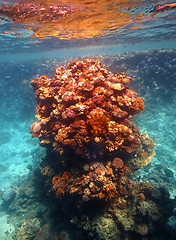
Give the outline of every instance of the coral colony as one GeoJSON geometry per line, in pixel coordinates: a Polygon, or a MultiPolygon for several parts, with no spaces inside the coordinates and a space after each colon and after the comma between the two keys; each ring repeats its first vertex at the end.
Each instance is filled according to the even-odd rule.
{"type": "Polygon", "coordinates": [[[140,130],[132,121],[132,116],[141,112],[144,108],[144,104],[141,97],[135,97],[137,93],[131,90],[127,85],[132,79],[126,76],[123,72],[114,75],[104,67],[102,63],[97,60],[86,59],[82,61],[75,60],[69,63],[66,68],[62,67],[56,68],[54,79],[50,79],[45,75],[30,81],[36,94],[37,106],[37,117],[39,121],[32,124],[31,129],[32,136],[40,139],[40,144],[55,152],[56,156],[54,160],[48,159],[42,167],[42,173],[52,178],[53,189],[55,190],[58,197],[76,195],[81,197],[83,201],[88,201],[91,199],[103,199],[106,201],[121,198],[126,195],[130,187],[128,175],[140,167],[148,164],[155,153],[153,150],[155,144],[147,134],[140,134],[140,130]]]}

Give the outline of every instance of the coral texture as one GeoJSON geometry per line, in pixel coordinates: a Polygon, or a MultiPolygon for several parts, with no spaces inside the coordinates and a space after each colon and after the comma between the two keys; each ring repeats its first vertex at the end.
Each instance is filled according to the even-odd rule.
{"type": "Polygon", "coordinates": [[[126,76],[123,72],[114,75],[104,67],[102,63],[97,60],[86,59],[82,61],[75,60],[69,63],[66,68],[62,67],[56,68],[54,79],[50,79],[45,75],[30,81],[36,94],[37,104],[37,115],[38,121],[32,124],[31,128],[32,136],[40,138],[41,145],[52,148],[57,154],[57,158],[54,165],[53,163],[50,172],[54,172],[52,183],[58,197],[66,193],[72,194],[76,193],[80,194],[85,202],[91,198],[101,198],[110,199],[119,194],[125,173],[129,170],[139,166],[145,165],[149,162],[153,152],[154,142],[146,135],[140,135],[140,131],[131,120],[132,115],[137,114],[144,109],[144,104],[141,97],[135,98],[136,92],[132,91],[127,85],[132,79],[126,76]],[[142,163],[143,158],[145,159],[142,163]]]}

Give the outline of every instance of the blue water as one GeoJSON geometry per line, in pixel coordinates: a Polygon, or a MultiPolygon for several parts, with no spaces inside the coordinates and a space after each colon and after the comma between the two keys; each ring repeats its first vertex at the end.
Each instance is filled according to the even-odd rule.
{"type": "MultiPolygon", "coordinates": [[[[176,113],[175,109],[176,101],[176,7],[156,12],[152,11],[157,5],[166,4],[166,1],[137,1],[132,7],[128,2],[120,7],[121,12],[129,14],[131,18],[122,18],[119,25],[114,20],[114,25],[106,27],[98,34],[90,37],[85,30],[84,37],[78,37],[75,29],[70,27],[68,33],[64,35],[59,32],[57,36],[53,35],[39,37],[34,35],[36,23],[16,22],[0,12],[0,107],[1,111],[0,120],[0,193],[11,187],[16,190],[18,203],[24,206],[18,211],[17,203],[8,208],[4,208],[4,201],[0,199],[0,239],[5,240],[18,239],[51,239],[43,236],[34,237],[42,225],[33,209],[41,214],[46,211],[45,206],[39,207],[37,202],[32,201],[33,193],[28,189],[29,179],[33,178],[40,165],[41,160],[46,154],[46,149],[39,146],[39,140],[31,137],[30,126],[35,121],[36,107],[35,97],[30,83],[32,79],[45,74],[52,78],[56,67],[65,65],[75,58],[82,59],[86,57],[100,59],[111,72],[115,73],[123,70],[127,75],[133,78],[130,87],[137,92],[143,98],[146,108],[140,115],[135,117],[136,125],[140,126],[142,132],[146,132],[156,143],[155,149],[156,153],[151,162],[145,169],[138,170],[133,176],[134,180],[154,182],[165,187],[169,191],[171,200],[176,197],[176,134],[176,113]],[[15,231],[26,231],[24,218],[30,215],[25,214],[31,210],[31,226],[35,225],[36,231],[32,237],[17,234],[13,235],[15,231]],[[25,194],[26,203],[19,199],[18,196],[23,196],[22,190],[25,194]],[[72,38],[68,37],[73,30],[72,38]],[[24,216],[23,220],[20,215],[24,216]]],[[[10,1],[7,5],[13,3],[28,3],[28,1],[10,1]]],[[[119,9],[119,4],[113,1],[113,7],[119,9]]],[[[99,27],[95,23],[92,33],[99,27]]],[[[85,6],[79,6],[78,10],[83,11],[85,6]]],[[[64,232],[65,239],[72,239],[64,232]]],[[[47,32],[51,25],[44,26],[47,32]]],[[[175,232],[170,236],[175,239],[175,232]]],[[[176,2],[168,0],[167,4],[176,2]]],[[[102,11],[108,10],[104,5],[102,11]]],[[[5,3],[1,0],[0,6],[5,3]]],[[[92,11],[93,7],[87,5],[92,11]]],[[[72,22],[77,20],[73,17],[72,22]]],[[[77,4],[72,1],[73,6],[77,4]]],[[[39,28],[44,28],[40,24],[39,28]]]]}

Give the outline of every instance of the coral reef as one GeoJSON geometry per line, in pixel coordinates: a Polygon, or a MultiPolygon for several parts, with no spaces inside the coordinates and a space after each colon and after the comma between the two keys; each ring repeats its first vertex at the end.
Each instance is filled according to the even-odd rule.
{"type": "Polygon", "coordinates": [[[94,198],[104,199],[108,200],[126,193],[126,173],[149,163],[151,158],[154,154],[153,150],[154,144],[147,134],[140,134],[139,127],[135,126],[131,119],[133,115],[140,113],[144,108],[144,103],[141,97],[135,98],[136,92],[133,91],[126,85],[132,80],[122,72],[115,75],[106,69],[101,62],[97,60],[86,59],[82,61],[75,60],[69,63],[66,68],[57,66],[54,78],[50,79],[45,75],[30,81],[36,94],[37,106],[37,115],[38,121],[32,124],[31,129],[32,136],[40,139],[41,145],[51,148],[58,154],[54,163],[50,161],[43,168],[42,172],[46,175],[48,171],[53,177],[52,182],[57,196],[60,197],[66,193],[70,194],[79,193],[84,201],[94,198]]]}
{"type": "MultiPolygon", "coordinates": [[[[73,225],[81,231],[83,228],[87,233],[88,239],[107,240],[114,240],[118,239],[122,240],[129,239],[166,239],[167,231],[166,220],[173,209],[175,202],[171,203],[171,200],[168,200],[168,196],[163,194],[164,188],[157,188],[153,187],[150,183],[131,182],[131,192],[125,195],[125,197],[117,199],[106,206],[106,208],[103,214],[99,214],[95,208],[94,211],[94,217],[90,217],[86,218],[84,214],[80,215],[77,211],[76,217],[73,217],[71,221],[73,225]],[[169,209],[167,213],[165,212],[166,208],[169,209]]],[[[86,206],[90,210],[92,206],[86,206]]],[[[169,231],[168,233],[170,238],[169,231]]]]}
{"type": "MultiPolygon", "coordinates": [[[[160,56],[156,50],[143,53],[136,52],[125,55],[119,55],[100,57],[113,72],[118,72],[121,67],[129,74],[135,77],[135,81],[130,82],[130,86],[137,90],[146,100],[145,104],[149,108],[139,117],[135,118],[144,129],[150,129],[150,134],[156,137],[157,146],[156,147],[157,156],[151,164],[144,168],[146,161],[154,153],[152,149],[153,142],[145,133],[140,136],[141,144],[136,148],[137,155],[128,153],[126,155],[124,151],[113,151],[107,155],[103,154],[98,163],[105,165],[105,174],[107,165],[113,170],[113,174],[116,174],[112,165],[114,159],[114,166],[126,166],[126,171],[132,173],[132,179],[139,182],[129,181],[124,172],[119,179],[119,184],[126,187],[120,189],[121,193],[112,199],[104,201],[105,198],[98,199],[89,195],[89,201],[82,201],[78,192],[68,196],[70,188],[68,181],[65,197],[61,194],[60,197],[56,198],[55,191],[51,191],[51,179],[55,176],[63,177],[65,171],[69,174],[73,173],[73,167],[77,173],[74,178],[89,174],[94,171],[90,165],[94,166],[95,162],[92,157],[86,161],[86,155],[83,159],[72,152],[67,162],[64,156],[69,157],[68,151],[61,156],[51,149],[47,148],[47,154],[45,158],[41,152],[36,148],[30,168],[33,172],[17,181],[19,186],[10,186],[15,189],[17,193],[16,197],[9,206],[1,205],[0,208],[3,216],[6,211],[9,214],[8,223],[13,224],[16,229],[13,239],[31,239],[35,240],[44,239],[73,239],[86,240],[90,239],[99,240],[120,240],[125,239],[156,240],[176,240],[175,225],[176,208],[174,211],[176,200],[169,198],[169,191],[173,199],[175,194],[172,189],[175,187],[174,183],[174,151],[175,147],[172,135],[175,126],[173,121],[174,117],[172,109],[168,100],[171,95],[175,100],[173,81],[175,72],[170,66],[176,66],[174,56],[175,52],[161,51],[160,56]],[[141,183],[147,181],[152,181],[155,187],[148,183],[141,183]],[[133,172],[137,167],[143,167],[139,171],[133,172]],[[162,67],[167,60],[167,67],[162,67]],[[171,91],[165,92],[172,86],[171,91]],[[167,112],[165,117],[162,112],[167,112]],[[40,162],[39,169],[36,168],[40,162]],[[160,88],[163,80],[162,89],[160,88]]],[[[38,61],[32,63],[32,68],[28,68],[30,73],[36,68],[35,72],[39,73],[43,71],[43,67],[46,67],[46,72],[51,72],[54,66],[58,65],[59,60],[54,62],[50,58],[41,68],[38,61]]],[[[99,143],[94,143],[90,149],[96,153],[102,149],[99,143]]],[[[22,103],[29,104],[33,101],[32,96],[22,103]]],[[[7,232],[6,238],[11,239],[10,233],[7,232]]],[[[15,103],[12,113],[14,113],[17,105],[15,103]]],[[[1,121],[2,126],[5,127],[5,121],[1,121]]],[[[4,114],[6,114],[6,105],[4,105],[4,114]]],[[[16,71],[17,64],[13,71],[20,72],[22,71],[16,71]]],[[[37,143],[34,138],[33,146],[37,143]]],[[[2,187],[0,194],[5,191],[2,187]]],[[[5,88],[2,92],[2,97],[5,92],[5,88]]],[[[19,112],[22,116],[25,113],[19,112]]],[[[27,61],[26,70],[29,63],[27,61]]],[[[9,159],[6,152],[5,156],[9,159]]],[[[31,94],[29,90],[27,95],[31,94]]],[[[84,189],[80,188],[80,192],[84,189]]],[[[33,109],[30,112],[32,115],[33,109]]],[[[1,179],[4,179],[2,174],[1,179]]],[[[22,141],[24,144],[24,137],[22,141]]]]}
{"type": "Polygon", "coordinates": [[[96,162],[86,166],[87,170],[84,174],[80,175],[79,171],[64,172],[63,176],[57,175],[53,177],[53,186],[56,191],[56,196],[60,196],[64,194],[65,190],[70,194],[77,192],[82,195],[82,199],[87,202],[91,198],[102,198],[109,199],[114,197],[114,195],[120,194],[124,192],[124,187],[120,186],[121,176],[126,172],[126,168],[123,164],[123,162],[119,157],[118,161],[116,157],[113,162],[109,162],[105,165],[101,164],[103,163],[96,162]]]}
{"type": "MultiPolygon", "coordinates": [[[[154,240],[158,239],[163,240],[168,239],[175,240],[175,234],[174,228],[175,224],[175,214],[174,209],[176,200],[169,199],[169,195],[166,189],[159,187],[155,187],[149,183],[134,182],[126,178],[126,185],[128,185],[128,189],[124,195],[111,201],[95,200],[84,202],[79,197],[73,198],[55,198],[55,194],[50,189],[50,185],[48,179],[45,175],[41,175],[40,169],[36,170],[31,177],[22,182],[19,182],[16,188],[18,192],[16,198],[8,208],[0,207],[1,212],[8,211],[9,217],[8,221],[15,226],[15,230],[12,235],[14,240],[20,239],[27,240],[31,239],[35,240],[52,239],[66,240],[75,239],[86,240],[90,239],[101,240],[114,240],[118,239],[122,240],[129,239],[149,239],[154,240]]],[[[50,154],[50,160],[52,159],[50,154]]]]}

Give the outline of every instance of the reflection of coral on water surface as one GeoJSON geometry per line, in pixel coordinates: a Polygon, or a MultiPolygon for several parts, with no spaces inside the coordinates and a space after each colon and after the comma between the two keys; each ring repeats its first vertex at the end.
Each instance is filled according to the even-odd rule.
{"type": "Polygon", "coordinates": [[[153,10],[152,8],[152,12],[156,12],[155,13],[163,11],[170,10],[176,8],[176,3],[171,3],[169,4],[170,3],[161,5],[156,6],[153,10]]]}
{"type": "MultiPolygon", "coordinates": [[[[121,29],[125,26],[129,24],[129,22],[134,20],[134,16],[130,13],[125,12],[124,9],[131,9],[141,4],[141,1],[134,2],[130,2],[126,0],[120,1],[111,1],[99,0],[93,1],[81,0],[71,1],[67,0],[63,1],[43,1],[39,0],[27,1],[22,1],[20,0],[15,3],[5,4],[0,5],[0,13],[4,19],[13,21],[14,23],[18,23],[25,24],[25,27],[33,33],[33,37],[37,37],[58,36],[64,39],[90,38],[104,34],[106,34],[110,31],[113,31],[117,29],[121,29]]],[[[143,14],[136,14],[135,18],[139,18],[138,21],[143,18],[143,14]]]]}
{"type": "MultiPolygon", "coordinates": [[[[40,138],[41,145],[52,147],[58,156],[55,163],[49,163],[50,172],[54,172],[53,182],[53,186],[56,191],[57,196],[61,196],[67,193],[72,194],[77,193],[81,195],[83,200],[88,200],[91,198],[101,198],[110,199],[122,194],[126,193],[126,180],[125,176],[127,172],[131,172],[135,169],[143,165],[147,165],[154,154],[153,148],[154,144],[147,134],[140,134],[139,128],[131,121],[131,117],[144,109],[144,104],[141,97],[135,98],[136,92],[132,91],[127,85],[131,80],[130,76],[126,78],[125,73],[118,73],[114,75],[105,68],[100,61],[87,59],[83,61],[73,60],[66,68],[62,67],[56,68],[55,78],[50,79],[46,76],[42,76],[31,81],[31,83],[36,93],[37,105],[37,117],[39,121],[32,124],[31,128],[32,136],[40,138]]],[[[42,172],[47,172],[46,169],[42,172]]]]}
{"type": "Polygon", "coordinates": [[[11,19],[16,23],[42,23],[53,22],[57,21],[60,17],[63,17],[67,15],[72,11],[70,7],[64,6],[52,5],[48,6],[45,4],[37,4],[30,2],[28,3],[17,3],[13,5],[6,5],[8,6],[3,5],[1,6],[0,13],[4,14],[11,19]]]}

